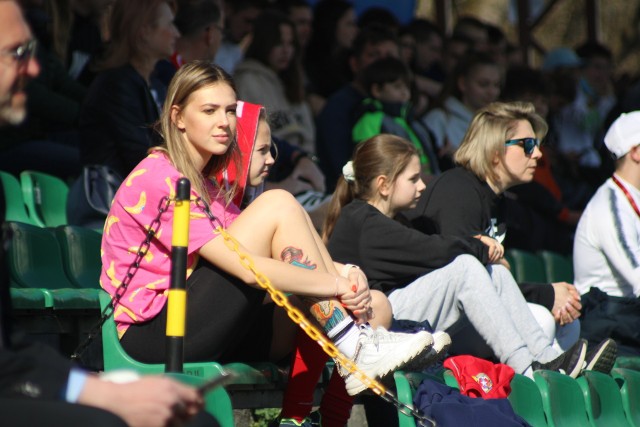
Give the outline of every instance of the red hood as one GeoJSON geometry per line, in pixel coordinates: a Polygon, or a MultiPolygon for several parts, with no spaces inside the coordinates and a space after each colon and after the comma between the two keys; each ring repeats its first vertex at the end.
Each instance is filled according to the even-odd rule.
{"type": "Polygon", "coordinates": [[[238,185],[236,194],[234,197],[233,202],[236,206],[240,207],[244,196],[248,178],[250,160],[255,144],[260,115],[264,108],[262,105],[254,104],[242,101],[238,101],[236,114],[237,118],[237,138],[239,149],[241,153],[241,163],[242,171],[238,173],[233,163],[228,164],[224,171],[219,172],[216,178],[224,187],[229,188],[237,181],[238,185]]]}

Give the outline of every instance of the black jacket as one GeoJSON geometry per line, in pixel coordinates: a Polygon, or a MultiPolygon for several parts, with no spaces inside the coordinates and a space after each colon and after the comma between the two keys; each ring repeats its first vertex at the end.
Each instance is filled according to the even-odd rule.
{"type": "MultiPolygon", "coordinates": [[[[103,71],[94,79],[80,114],[81,150],[81,160],[84,165],[100,164],[109,166],[124,177],[146,156],[148,148],[159,143],[160,139],[150,127],[159,119],[159,109],[144,78],[129,64],[123,66],[103,71]]],[[[153,78],[151,84],[162,102],[166,95],[166,88],[153,78]]]]}
{"type": "MultiPolygon", "coordinates": [[[[457,167],[445,172],[429,183],[416,208],[406,213],[406,217],[416,229],[428,234],[440,234],[458,236],[472,236],[480,234],[487,235],[501,240],[506,232],[506,202],[503,196],[496,195],[486,182],[481,180],[473,173],[461,167],[457,167]]],[[[520,283],[519,286],[527,301],[543,305],[550,310],[553,306],[555,293],[552,286],[543,286],[531,283],[520,283]]]]}
{"type": "Polygon", "coordinates": [[[328,245],[328,250],[335,261],[359,265],[368,278],[370,287],[387,292],[407,285],[418,278],[449,263],[457,256],[463,254],[471,254],[486,263],[487,247],[474,237],[456,237],[437,235],[426,235],[386,216],[377,209],[362,200],[356,199],[342,208],[328,245]]]}

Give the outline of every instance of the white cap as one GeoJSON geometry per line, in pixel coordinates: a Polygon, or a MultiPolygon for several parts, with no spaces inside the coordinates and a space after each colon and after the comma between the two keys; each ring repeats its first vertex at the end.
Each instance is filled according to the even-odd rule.
{"type": "Polygon", "coordinates": [[[618,159],[627,154],[634,146],[640,145],[640,110],[621,114],[612,124],[606,134],[604,140],[606,146],[618,159]]]}

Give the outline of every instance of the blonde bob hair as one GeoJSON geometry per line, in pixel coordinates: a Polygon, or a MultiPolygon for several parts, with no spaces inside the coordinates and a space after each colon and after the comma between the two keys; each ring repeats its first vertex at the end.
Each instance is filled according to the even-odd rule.
{"type": "MultiPolygon", "coordinates": [[[[230,162],[235,162],[237,167],[240,171],[240,154],[235,133],[233,141],[224,155],[213,155],[201,172],[195,165],[187,147],[187,142],[172,118],[172,107],[177,107],[178,111],[182,111],[190,101],[191,94],[202,88],[222,84],[229,85],[235,92],[235,86],[231,77],[223,69],[209,61],[203,61],[199,60],[183,65],[177,72],[170,83],[160,119],[157,128],[164,140],[161,146],[151,148],[150,151],[161,151],[166,153],[176,169],[186,177],[191,182],[191,186],[207,203],[211,202],[210,198],[205,186],[205,179],[214,182],[216,173],[221,170],[230,162]]],[[[236,190],[236,185],[221,194],[227,203],[231,201],[236,190]]]]}
{"type": "Polygon", "coordinates": [[[479,110],[474,117],[459,147],[454,155],[454,162],[472,172],[481,179],[485,181],[489,178],[493,180],[498,179],[496,169],[496,157],[503,161],[506,149],[505,142],[513,137],[516,131],[517,123],[524,120],[530,123],[537,138],[541,140],[545,137],[548,130],[547,124],[543,118],[535,112],[534,104],[527,102],[494,102],[479,110]]]}

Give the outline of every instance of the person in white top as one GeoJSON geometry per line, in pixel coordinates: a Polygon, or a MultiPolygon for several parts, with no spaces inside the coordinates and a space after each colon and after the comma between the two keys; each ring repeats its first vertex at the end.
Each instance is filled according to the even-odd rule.
{"type": "Polygon", "coordinates": [[[574,242],[573,259],[575,274],[575,285],[583,298],[583,310],[582,335],[590,341],[597,341],[597,336],[606,336],[610,333],[618,341],[620,354],[625,353],[640,354],[640,257],[640,110],[622,114],[610,127],[605,137],[606,146],[616,158],[615,173],[597,191],[588,204],[578,224],[574,242]]]}

